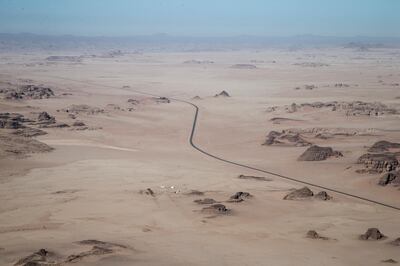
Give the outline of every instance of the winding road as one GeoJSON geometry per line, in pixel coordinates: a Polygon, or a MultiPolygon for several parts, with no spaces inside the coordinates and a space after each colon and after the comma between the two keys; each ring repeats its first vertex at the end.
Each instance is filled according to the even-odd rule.
{"type": "MultiPolygon", "coordinates": [[[[248,169],[274,176],[279,178],[309,186],[321,189],[338,194],[370,203],[396,210],[400,211],[400,207],[395,206],[371,199],[342,191],[337,189],[331,188],[302,180],[299,178],[291,177],[274,172],[269,171],[232,161],[222,158],[208,152],[197,145],[194,140],[195,138],[197,122],[199,114],[199,107],[193,103],[185,100],[174,98],[168,98],[170,100],[187,104],[194,108],[195,111],[190,135],[189,139],[189,143],[194,149],[207,156],[215,159],[225,163],[248,169]]],[[[46,77],[69,81],[90,85],[121,90],[123,88],[113,86],[78,80],[63,77],[51,76],[46,76],[46,77]]],[[[139,94],[156,97],[165,97],[158,95],[154,94],[136,90],[128,89],[127,87],[126,91],[133,92],[139,94]]]]}

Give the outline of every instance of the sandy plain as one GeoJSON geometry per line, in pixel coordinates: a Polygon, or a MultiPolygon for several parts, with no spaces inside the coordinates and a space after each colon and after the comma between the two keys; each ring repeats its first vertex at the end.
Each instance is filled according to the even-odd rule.
{"type": "MultiPolygon", "coordinates": [[[[188,144],[195,111],[192,106],[181,102],[158,103],[137,91],[191,101],[200,108],[194,142],[201,148],[220,157],[400,207],[400,190],[394,186],[377,186],[379,174],[359,174],[354,171],[361,167],[354,162],[375,142],[381,140],[400,142],[400,118],[399,114],[372,116],[349,116],[323,108],[303,109],[288,113],[282,106],[300,103],[339,101],[380,102],[400,109],[400,78],[400,51],[392,49],[378,49],[360,53],[349,49],[325,49],[165,53],[126,54],[113,58],[86,58],[80,63],[64,62],[46,63],[47,53],[1,54],[0,79],[4,82],[21,82],[27,79],[53,88],[56,96],[48,99],[11,101],[0,99],[0,111],[33,116],[35,112],[46,111],[59,121],[70,124],[74,121],[66,112],[58,111],[73,104],[85,104],[106,110],[97,114],[78,114],[78,120],[90,126],[92,130],[73,130],[69,128],[45,128],[48,134],[34,138],[54,148],[51,152],[31,154],[25,158],[3,157],[0,162],[0,265],[13,265],[20,259],[42,248],[55,253],[58,262],[71,255],[90,250],[89,246],[76,243],[83,240],[92,239],[125,245],[108,254],[86,256],[73,262],[77,265],[383,265],[383,260],[392,259],[400,262],[399,247],[387,244],[400,236],[400,211],[329,192],[333,199],[328,201],[309,200],[291,201],[282,198],[294,188],[302,188],[301,184],[218,161],[199,152],[188,144]],[[306,147],[262,146],[269,131],[288,129],[327,128],[367,131],[374,134],[339,136],[327,139],[310,138],[314,144],[332,147],[343,152],[343,157],[314,162],[296,161],[306,147]],[[192,202],[202,198],[213,198],[231,210],[230,214],[213,216],[201,211],[204,206],[192,202]],[[361,241],[358,236],[371,227],[378,227],[387,239],[375,241],[361,241]],[[238,203],[226,202],[237,191],[248,191],[254,197],[238,203]],[[330,240],[305,238],[307,231],[313,229],[330,240]],[[266,177],[269,181],[238,179],[240,174],[266,177]],[[255,69],[231,68],[236,64],[253,64],[255,69]],[[322,66],[295,65],[303,62],[315,62],[327,64],[322,66]],[[183,62],[194,59],[215,62],[200,64],[183,62]],[[232,97],[213,97],[222,90],[227,91],[232,97]],[[272,117],[297,119],[274,123],[272,117]],[[133,107],[127,99],[136,99],[141,103],[133,107]],[[307,90],[302,87],[311,83],[318,88],[307,90]],[[189,195],[192,190],[202,191],[204,195],[189,195]],[[278,106],[276,111],[267,113],[267,107],[278,106]],[[348,83],[348,87],[334,87],[338,83],[348,83]],[[155,195],[144,193],[149,187],[155,195]],[[197,94],[202,99],[192,100],[197,94]]],[[[315,193],[321,190],[310,186],[315,193]]]]}

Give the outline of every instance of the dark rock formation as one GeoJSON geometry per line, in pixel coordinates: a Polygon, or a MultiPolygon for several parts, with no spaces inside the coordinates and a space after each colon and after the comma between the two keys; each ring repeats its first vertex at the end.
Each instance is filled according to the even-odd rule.
{"type": "Polygon", "coordinates": [[[395,240],[390,242],[390,244],[396,246],[400,246],[400,237],[396,239],[395,240]]]}
{"type": "Polygon", "coordinates": [[[214,204],[208,207],[203,208],[202,211],[207,213],[216,214],[227,214],[231,211],[228,209],[227,209],[225,205],[216,203],[218,204],[214,204]]]}
{"type": "Polygon", "coordinates": [[[382,186],[385,186],[389,184],[400,185],[400,169],[392,171],[383,174],[380,179],[379,178],[378,184],[382,186]]]}
{"type": "Polygon", "coordinates": [[[194,200],[195,203],[200,204],[212,204],[217,203],[214,199],[210,198],[203,198],[205,199],[200,199],[194,200]]]}
{"type": "Polygon", "coordinates": [[[315,195],[314,198],[321,200],[325,200],[324,201],[332,199],[333,198],[329,195],[328,194],[326,191],[321,191],[315,195]]]}
{"type": "Polygon", "coordinates": [[[314,196],[314,193],[307,187],[303,187],[303,188],[295,190],[286,195],[283,199],[286,200],[292,200],[305,199],[310,198],[314,196]]]}
{"type": "Polygon", "coordinates": [[[321,236],[314,230],[309,230],[306,235],[307,238],[316,239],[328,240],[330,238],[321,236]]]}
{"type": "Polygon", "coordinates": [[[54,96],[54,92],[51,88],[39,85],[34,85],[30,84],[28,85],[22,85],[22,86],[0,91],[6,96],[3,98],[10,100],[31,99],[42,99],[49,98],[54,96]]]}
{"type": "Polygon", "coordinates": [[[400,148],[400,143],[396,143],[387,141],[379,141],[375,143],[367,150],[370,152],[384,152],[389,150],[390,149],[396,148],[400,148]]]}
{"type": "Polygon", "coordinates": [[[379,230],[380,229],[374,228],[369,228],[364,234],[360,235],[360,239],[363,240],[378,240],[386,238],[379,230]]]}
{"type": "Polygon", "coordinates": [[[227,201],[230,202],[239,202],[243,201],[247,198],[249,198],[253,196],[250,193],[246,192],[237,192],[229,198],[231,199],[227,201]]]}
{"type": "Polygon", "coordinates": [[[282,132],[272,131],[271,130],[267,136],[266,141],[262,144],[265,145],[275,145],[290,146],[294,146],[298,147],[307,146],[311,145],[311,143],[307,141],[298,133],[286,132],[284,129],[282,132]]]}
{"type": "Polygon", "coordinates": [[[398,167],[399,163],[395,155],[390,153],[376,154],[367,153],[358,158],[357,163],[360,164],[364,164],[365,168],[363,171],[359,171],[359,172],[380,173],[385,172],[389,172],[394,170],[398,167]]]}
{"type": "Polygon", "coordinates": [[[298,161],[318,161],[325,160],[330,157],[334,156],[335,157],[343,157],[342,153],[338,151],[334,151],[331,147],[322,147],[315,145],[313,145],[304,152],[298,159],[298,161]]]}
{"type": "Polygon", "coordinates": [[[55,117],[50,115],[46,112],[42,112],[40,113],[39,113],[38,117],[38,121],[44,123],[55,123],[55,117]]]}
{"type": "Polygon", "coordinates": [[[74,104],[70,106],[61,110],[61,111],[77,115],[78,114],[84,114],[91,115],[95,114],[104,113],[104,109],[98,108],[99,107],[94,107],[84,104],[77,104],[79,105],[74,104]]]}

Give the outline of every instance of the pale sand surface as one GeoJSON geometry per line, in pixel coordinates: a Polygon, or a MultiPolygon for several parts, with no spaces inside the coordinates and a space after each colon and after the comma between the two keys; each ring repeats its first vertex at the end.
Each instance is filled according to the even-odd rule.
{"type": "MultiPolygon", "coordinates": [[[[104,114],[78,115],[79,119],[95,129],[78,131],[67,128],[44,129],[49,134],[35,138],[55,148],[53,152],[34,154],[24,159],[3,158],[0,163],[0,265],[9,265],[41,248],[55,252],[62,257],[88,249],[74,242],[87,239],[96,239],[125,245],[129,247],[109,255],[86,257],[74,265],[377,265],[389,257],[400,262],[400,248],[387,243],[400,236],[400,211],[332,193],[333,201],[286,201],[281,199],[293,188],[301,188],[300,184],[226,164],[204,155],[193,149],[188,142],[195,109],[187,104],[176,102],[158,104],[142,95],[135,94],[134,90],[192,101],[200,108],[195,143],[211,153],[228,159],[400,207],[400,190],[394,186],[383,187],[376,185],[379,175],[356,173],[356,161],[375,141],[382,140],[400,142],[400,115],[350,117],[324,109],[287,113],[283,111],[268,114],[267,107],[319,101],[376,101],[400,107],[400,87],[384,85],[378,82],[382,78],[387,84],[400,82],[400,57],[387,48],[360,54],[342,48],[291,52],[274,50],[262,51],[128,54],[116,59],[85,59],[82,64],[59,63],[49,66],[25,67],[24,62],[43,62],[46,54],[7,55],[9,64],[0,64],[0,80],[30,79],[54,88],[57,98],[16,102],[0,100],[0,112],[16,112],[28,115],[32,112],[46,111],[62,122],[73,123],[66,113],[57,111],[73,104],[86,104],[105,109],[104,114]],[[262,146],[268,131],[292,128],[304,129],[314,127],[376,129],[376,134],[364,136],[336,137],[328,140],[314,139],[314,143],[342,151],[344,156],[319,162],[302,162],[295,160],[307,147],[262,146]],[[209,218],[193,200],[206,197],[212,198],[223,203],[232,211],[230,215],[209,218]],[[379,241],[362,241],[357,238],[370,227],[377,227],[389,238],[379,241]],[[224,203],[236,191],[249,191],[254,197],[239,203],[224,203]],[[230,65],[249,62],[254,59],[265,60],[254,69],[231,69],[230,65]],[[274,179],[266,182],[238,179],[239,174],[262,176],[274,179]],[[311,228],[331,240],[308,239],[304,236],[311,228]],[[326,67],[304,67],[292,64],[307,61],[329,63],[326,67]],[[127,112],[129,97],[145,101],[133,111],[127,112]],[[215,64],[191,65],[181,63],[190,59],[212,60],[215,64]],[[273,117],[287,117],[300,120],[275,124],[269,121],[273,117]],[[311,90],[293,90],[307,84],[316,84],[318,88],[311,90]],[[213,98],[222,90],[229,91],[231,98],[213,98]],[[204,196],[185,195],[192,190],[204,191],[204,196]],[[139,192],[150,187],[155,193],[154,197],[139,192]],[[334,83],[348,83],[350,87],[335,88],[334,83]],[[116,104],[126,111],[112,109],[106,104],[116,104]],[[190,100],[198,94],[202,100],[190,100]]],[[[310,187],[315,193],[321,190],[310,187]]]]}

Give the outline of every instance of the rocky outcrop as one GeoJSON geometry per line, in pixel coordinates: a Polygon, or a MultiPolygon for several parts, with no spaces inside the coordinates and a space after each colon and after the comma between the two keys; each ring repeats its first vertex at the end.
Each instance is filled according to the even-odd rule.
{"type": "Polygon", "coordinates": [[[380,229],[374,228],[369,228],[364,234],[360,235],[360,239],[363,240],[380,240],[386,238],[379,230],[380,229]]]}
{"type": "Polygon", "coordinates": [[[28,85],[14,86],[10,88],[0,90],[0,93],[3,94],[5,99],[10,100],[32,99],[42,99],[49,98],[54,96],[54,92],[51,88],[40,85],[34,85],[30,84],[28,85]]]}
{"type": "Polygon", "coordinates": [[[314,199],[326,201],[332,199],[332,197],[325,191],[320,191],[319,193],[315,194],[314,193],[312,190],[307,187],[303,187],[303,188],[295,190],[286,195],[283,199],[286,200],[294,200],[309,199],[314,198],[314,199]]]}
{"type": "Polygon", "coordinates": [[[268,135],[267,136],[266,141],[262,144],[265,145],[274,145],[291,146],[295,146],[297,147],[308,146],[312,144],[306,140],[298,133],[296,133],[288,132],[284,130],[280,132],[274,131],[270,131],[268,135]]]}
{"type": "MultiPolygon", "coordinates": [[[[321,108],[329,109],[332,111],[341,112],[347,116],[375,116],[399,114],[400,112],[398,109],[389,106],[379,102],[364,102],[360,101],[344,102],[332,101],[330,102],[321,102],[303,103],[299,104],[293,103],[291,105],[287,105],[279,107],[275,106],[269,109],[270,112],[273,108],[273,112],[274,111],[283,109],[290,113],[311,109],[323,109],[321,108]]],[[[315,89],[311,85],[308,89],[315,89]]],[[[296,87],[296,89],[300,89],[300,87],[296,87]]]]}
{"type": "Polygon", "coordinates": [[[396,143],[383,140],[384,141],[379,141],[373,144],[368,150],[370,152],[382,152],[389,151],[389,149],[400,149],[400,143],[396,143]]]}
{"type": "Polygon", "coordinates": [[[247,192],[243,192],[239,191],[241,192],[237,192],[233,195],[232,195],[228,201],[229,202],[239,202],[243,201],[248,198],[252,197],[253,196],[249,193],[247,192]]]}
{"type": "Polygon", "coordinates": [[[325,160],[330,157],[343,157],[342,153],[338,151],[334,151],[331,147],[322,147],[315,145],[313,145],[304,152],[298,159],[298,161],[320,161],[325,160]]]}
{"type": "Polygon", "coordinates": [[[394,170],[398,167],[399,163],[395,155],[390,153],[376,154],[367,153],[358,158],[357,163],[359,164],[363,164],[365,168],[366,169],[358,170],[357,172],[361,173],[365,172],[372,173],[376,173],[389,172],[394,170]]]}
{"type": "Polygon", "coordinates": [[[315,195],[314,198],[325,201],[330,200],[333,198],[325,191],[321,191],[315,195]]]}
{"type": "Polygon", "coordinates": [[[20,114],[16,113],[0,113],[0,128],[11,129],[17,129],[26,127],[22,124],[24,123],[32,121],[31,120],[24,118],[24,116],[20,114]]]}
{"type": "Polygon", "coordinates": [[[391,184],[396,185],[400,185],[400,169],[398,170],[396,170],[385,173],[381,176],[378,182],[379,185],[384,186],[391,184]]]}
{"type": "Polygon", "coordinates": [[[309,230],[306,235],[307,238],[314,239],[318,239],[327,240],[330,238],[322,236],[318,234],[315,230],[309,230]]]}
{"type": "Polygon", "coordinates": [[[315,195],[314,194],[308,187],[303,187],[303,188],[295,190],[286,195],[283,199],[286,200],[297,200],[311,198],[315,195]]]}
{"type": "Polygon", "coordinates": [[[222,215],[229,214],[230,212],[230,210],[226,208],[226,206],[222,204],[216,203],[218,204],[214,204],[208,207],[203,208],[202,211],[202,212],[210,214],[218,215],[222,215]]]}
{"type": "Polygon", "coordinates": [[[104,113],[104,109],[98,108],[99,107],[94,107],[84,104],[74,104],[70,106],[61,110],[61,111],[76,115],[79,114],[83,114],[92,115],[102,113],[104,113]]]}

